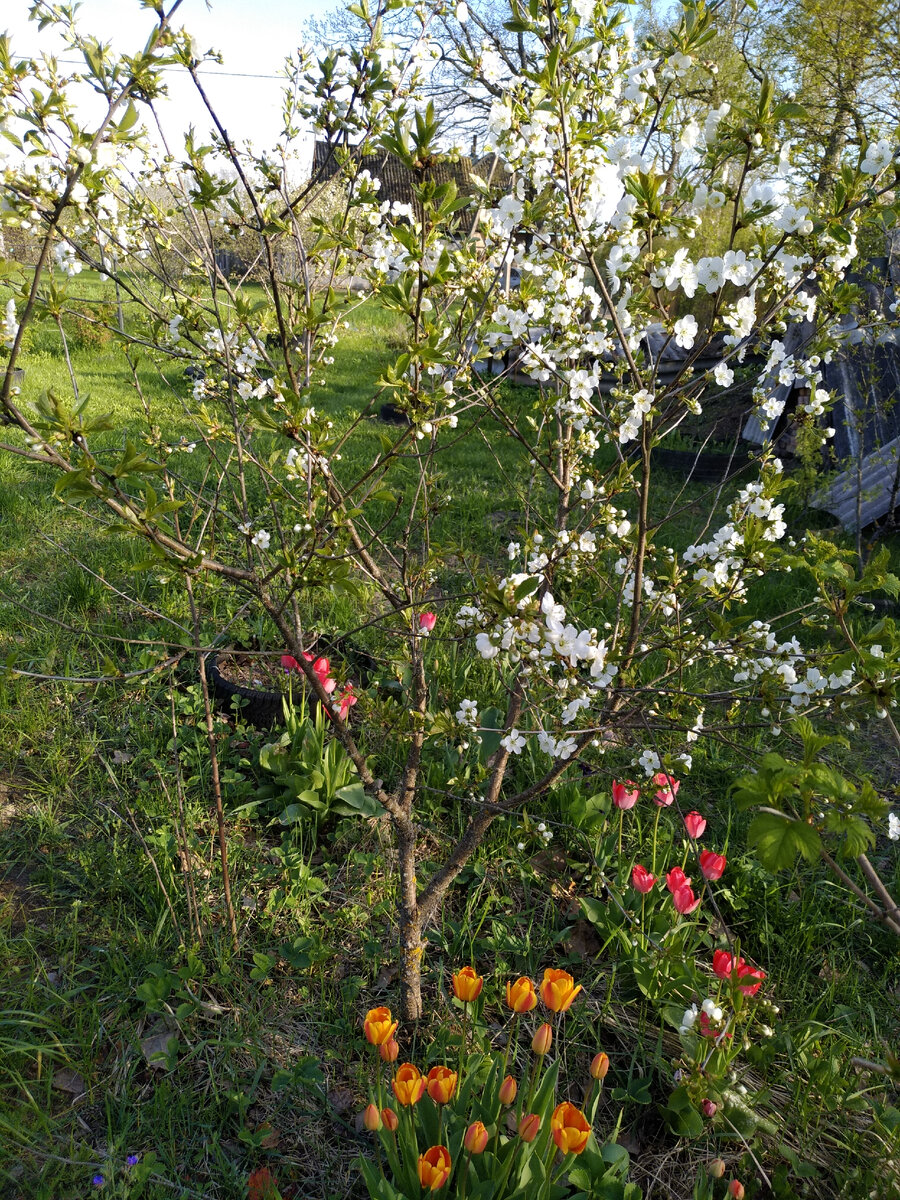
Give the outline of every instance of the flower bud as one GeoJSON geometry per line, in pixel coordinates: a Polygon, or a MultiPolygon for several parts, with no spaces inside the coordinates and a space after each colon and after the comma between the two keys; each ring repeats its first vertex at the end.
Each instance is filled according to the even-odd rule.
{"type": "Polygon", "coordinates": [[[723,1177],[726,1169],[726,1164],[720,1157],[710,1161],[707,1169],[710,1176],[717,1179],[723,1177]]]}
{"type": "Polygon", "coordinates": [[[399,1122],[398,1116],[392,1109],[385,1107],[381,1112],[381,1116],[385,1127],[392,1133],[397,1130],[399,1122]]]}
{"type": "Polygon", "coordinates": [[[377,1132],[382,1126],[382,1117],[376,1105],[371,1102],[366,1108],[363,1115],[363,1122],[365,1129],[371,1132],[377,1132]]]}
{"type": "Polygon", "coordinates": [[[538,1028],[533,1037],[532,1042],[532,1049],[535,1054],[542,1057],[548,1053],[551,1047],[553,1038],[553,1033],[552,1028],[549,1023],[545,1022],[538,1028]]]}
{"type": "Polygon", "coordinates": [[[593,1059],[590,1066],[590,1074],[593,1079],[601,1081],[605,1078],[608,1072],[610,1063],[608,1055],[603,1052],[598,1052],[593,1059]]]}
{"type": "Polygon", "coordinates": [[[522,1140],[527,1143],[531,1143],[536,1137],[540,1128],[540,1118],[538,1114],[532,1113],[524,1115],[519,1123],[518,1130],[519,1135],[522,1140]]]}
{"type": "Polygon", "coordinates": [[[507,1075],[504,1079],[499,1090],[499,1099],[504,1106],[508,1106],[514,1103],[517,1092],[517,1081],[511,1075],[507,1075]]]}
{"type": "Polygon", "coordinates": [[[383,1061],[390,1063],[395,1062],[399,1055],[399,1045],[395,1038],[391,1037],[387,1042],[382,1043],[379,1047],[379,1052],[383,1061]]]}
{"type": "Polygon", "coordinates": [[[727,1190],[727,1195],[733,1200],[743,1200],[745,1193],[744,1185],[736,1179],[732,1179],[729,1184],[727,1190]]]}
{"type": "Polygon", "coordinates": [[[700,1107],[703,1115],[708,1118],[712,1118],[715,1114],[717,1110],[717,1104],[713,1101],[707,1098],[705,1098],[701,1103],[700,1107]]]}
{"type": "Polygon", "coordinates": [[[487,1146],[489,1138],[488,1130],[481,1121],[476,1121],[469,1126],[464,1137],[463,1143],[466,1150],[471,1154],[475,1155],[483,1153],[487,1146]]]}

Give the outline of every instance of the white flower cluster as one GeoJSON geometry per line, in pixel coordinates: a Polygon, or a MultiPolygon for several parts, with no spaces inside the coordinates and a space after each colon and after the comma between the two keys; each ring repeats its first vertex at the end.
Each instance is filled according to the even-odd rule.
{"type": "Polygon", "coordinates": [[[4,318],[0,327],[0,337],[7,348],[12,349],[19,330],[19,325],[17,320],[15,300],[11,297],[6,305],[4,318]]]}
{"type": "Polygon", "coordinates": [[[757,532],[764,542],[776,542],[785,535],[784,505],[775,503],[764,493],[766,486],[763,481],[754,481],[743,488],[729,510],[730,521],[715,532],[708,542],[691,544],[684,552],[683,559],[686,564],[697,564],[693,577],[699,583],[715,594],[727,591],[740,599],[746,596],[745,570],[752,565],[759,572],[763,559],[759,551],[751,552],[753,537],[757,532]],[[752,527],[751,518],[763,523],[761,529],[752,527]]]}
{"type": "Polygon", "coordinates": [[[738,667],[733,677],[736,683],[758,681],[768,675],[773,685],[788,693],[791,707],[795,709],[807,706],[811,699],[826,692],[843,692],[853,687],[854,672],[851,667],[827,675],[807,661],[807,655],[795,637],[781,643],[768,623],[757,620],[752,622],[745,634],[751,644],[755,643],[753,656],[725,654],[725,661],[738,667]]]}
{"type": "Polygon", "coordinates": [[[723,1022],[724,1014],[722,1009],[714,999],[706,998],[699,1009],[695,1003],[684,1011],[678,1033],[684,1035],[692,1031],[702,1011],[713,1025],[723,1022]]]}

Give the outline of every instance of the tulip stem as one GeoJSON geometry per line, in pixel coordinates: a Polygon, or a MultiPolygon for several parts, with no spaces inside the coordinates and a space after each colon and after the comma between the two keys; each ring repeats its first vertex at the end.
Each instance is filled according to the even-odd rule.
{"type": "Polygon", "coordinates": [[[468,1175],[472,1155],[471,1151],[468,1151],[464,1162],[462,1177],[462,1183],[459,1195],[459,1200],[465,1200],[467,1191],[468,1175]]]}
{"type": "Polygon", "coordinates": [[[622,809],[620,807],[619,812],[618,850],[618,857],[621,861],[622,853],[623,831],[623,818],[624,814],[622,809]]]}
{"type": "Polygon", "coordinates": [[[468,1014],[469,1006],[468,1002],[464,1002],[463,1006],[464,1010],[462,1035],[460,1047],[458,1067],[458,1083],[462,1080],[463,1064],[467,1040],[468,1024],[468,1014]]]}
{"type": "Polygon", "coordinates": [[[654,875],[656,872],[657,838],[657,834],[661,808],[657,807],[655,816],[653,833],[652,850],[652,866],[651,870],[654,875]]]}

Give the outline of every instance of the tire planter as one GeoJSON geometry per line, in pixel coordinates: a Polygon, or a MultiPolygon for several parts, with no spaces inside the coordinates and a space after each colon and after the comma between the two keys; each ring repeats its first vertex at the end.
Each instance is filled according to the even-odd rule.
{"type": "Polygon", "coordinates": [[[651,453],[651,460],[654,466],[682,476],[696,482],[719,483],[737,472],[751,460],[751,452],[740,448],[733,453],[700,452],[687,450],[674,450],[663,448],[654,448],[651,453]]]}
{"type": "MultiPolygon", "coordinates": [[[[232,702],[236,696],[242,702],[239,710],[242,718],[258,729],[269,729],[283,720],[283,703],[288,694],[287,690],[273,690],[249,687],[231,682],[219,668],[219,654],[211,653],[206,656],[207,677],[216,707],[234,713],[232,702]]],[[[341,638],[332,640],[320,639],[316,647],[317,652],[330,656],[346,664],[353,675],[348,681],[356,686],[367,686],[376,674],[378,663],[371,655],[341,638]]],[[[319,700],[309,695],[310,708],[314,713],[319,700]]]]}
{"type": "Polygon", "coordinates": [[[217,654],[212,653],[206,656],[206,670],[216,707],[234,713],[232,702],[236,696],[242,701],[239,710],[241,717],[258,729],[268,729],[282,719],[285,692],[251,688],[230,682],[219,670],[217,654]]]}

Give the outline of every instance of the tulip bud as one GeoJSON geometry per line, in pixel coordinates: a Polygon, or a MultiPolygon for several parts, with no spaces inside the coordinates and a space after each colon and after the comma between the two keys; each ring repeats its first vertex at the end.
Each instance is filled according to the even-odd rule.
{"type": "Polygon", "coordinates": [[[395,1062],[399,1055],[399,1045],[395,1038],[391,1037],[388,1042],[382,1043],[379,1047],[379,1052],[382,1059],[386,1062],[391,1063],[395,1062]]]}
{"type": "Polygon", "coordinates": [[[717,1179],[723,1177],[726,1169],[726,1164],[720,1157],[709,1162],[707,1170],[710,1176],[717,1179]]]}
{"type": "Polygon", "coordinates": [[[517,1081],[511,1075],[507,1075],[504,1079],[499,1090],[499,1099],[504,1106],[512,1105],[516,1097],[517,1091],[517,1081]]]}
{"type": "Polygon", "coordinates": [[[727,1194],[733,1200],[743,1200],[745,1193],[744,1186],[736,1179],[732,1179],[728,1185],[727,1194]]]}
{"type": "Polygon", "coordinates": [[[533,1142],[537,1135],[540,1128],[540,1116],[534,1113],[524,1114],[519,1124],[518,1131],[520,1137],[524,1142],[529,1143],[533,1142]]]}
{"type": "Polygon", "coordinates": [[[396,1131],[398,1127],[399,1121],[397,1114],[391,1109],[386,1107],[381,1112],[381,1116],[385,1127],[392,1133],[396,1131]]]}
{"type": "Polygon", "coordinates": [[[605,1078],[608,1072],[610,1063],[608,1055],[603,1052],[599,1052],[595,1056],[590,1065],[590,1074],[593,1079],[601,1081],[605,1078]]]}
{"type": "Polygon", "coordinates": [[[371,1102],[366,1108],[363,1115],[363,1122],[365,1129],[371,1132],[377,1132],[382,1126],[382,1117],[376,1105],[371,1102]]]}
{"type": "Polygon", "coordinates": [[[717,1104],[706,1097],[701,1103],[700,1107],[703,1115],[708,1118],[712,1118],[715,1114],[717,1110],[717,1104]]]}
{"type": "Polygon", "coordinates": [[[551,1025],[545,1022],[538,1029],[535,1033],[532,1042],[532,1049],[535,1054],[541,1057],[547,1054],[551,1048],[553,1037],[553,1033],[551,1025]]]}
{"type": "Polygon", "coordinates": [[[487,1146],[489,1138],[488,1130],[481,1121],[476,1121],[469,1126],[464,1137],[463,1143],[465,1148],[470,1154],[477,1155],[483,1153],[487,1146]]]}

